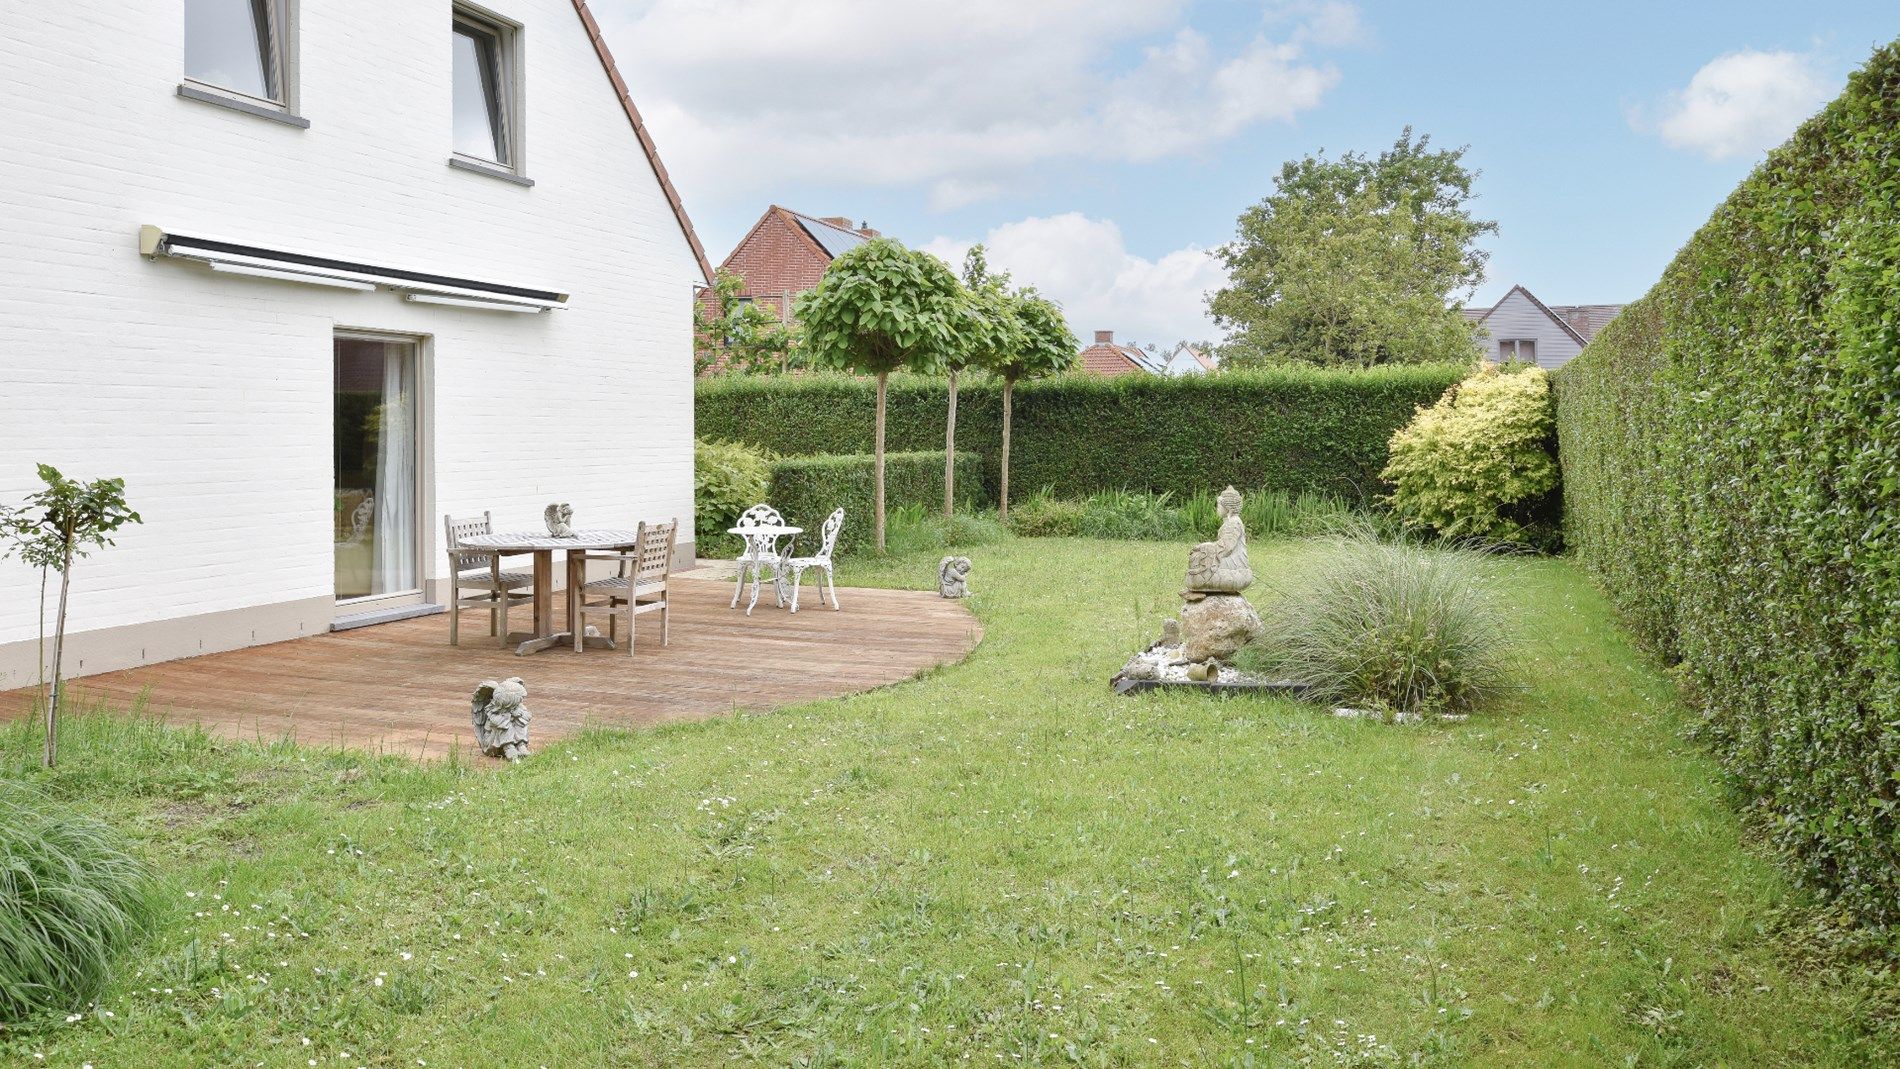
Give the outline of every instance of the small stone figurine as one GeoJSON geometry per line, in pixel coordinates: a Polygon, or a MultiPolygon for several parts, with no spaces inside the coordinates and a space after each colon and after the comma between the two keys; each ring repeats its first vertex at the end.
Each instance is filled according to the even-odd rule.
{"type": "Polygon", "coordinates": [[[954,599],[967,597],[969,593],[968,578],[972,565],[968,557],[946,557],[941,560],[939,570],[939,592],[942,597],[954,599]]]}
{"type": "Polygon", "coordinates": [[[544,512],[544,519],[551,537],[562,538],[575,537],[575,532],[571,525],[573,511],[571,505],[566,503],[554,503],[547,506],[544,512]]]}
{"type": "Polygon", "coordinates": [[[533,714],[525,707],[526,686],[518,676],[499,681],[485,681],[475,690],[472,700],[472,723],[480,746],[484,755],[516,761],[529,754],[528,725],[533,714]]]}

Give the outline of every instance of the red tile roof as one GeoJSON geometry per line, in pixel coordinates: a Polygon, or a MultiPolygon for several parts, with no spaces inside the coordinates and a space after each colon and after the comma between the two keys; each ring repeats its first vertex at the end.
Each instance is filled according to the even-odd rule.
{"type": "Polygon", "coordinates": [[[1082,373],[1110,377],[1133,373],[1144,373],[1147,369],[1131,347],[1108,343],[1095,343],[1086,348],[1080,353],[1076,366],[1082,373]]]}

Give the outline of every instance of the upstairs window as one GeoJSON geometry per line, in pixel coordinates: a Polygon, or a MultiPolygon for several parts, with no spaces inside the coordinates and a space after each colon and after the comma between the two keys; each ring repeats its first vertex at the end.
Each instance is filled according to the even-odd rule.
{"type": "Polygon", "coordinates": [[[190,81],[280,106],[286,102],[284,70],[286,9],[282,0],[185,0],[185,74],[190,81]]]}
{"type": "Polygon", "coordinates": [[[1508,339],[1499,341],[1499,360],[1504,363],[1513,362],[1536,363],[1536,345],[1533,339],[1508,339]]]}
{"type": "Polygon", "coordinates": [[[453,21],[453,148],[458,155],[513,169],[518,155],[513,113],[515,94],[514,29],[458,8],[453,21]]]}

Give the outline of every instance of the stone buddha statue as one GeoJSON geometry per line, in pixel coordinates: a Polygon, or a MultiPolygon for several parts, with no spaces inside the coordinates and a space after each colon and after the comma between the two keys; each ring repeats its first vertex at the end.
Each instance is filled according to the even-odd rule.
{"type": "Polygon", "coordinates": [[[1242,502],[1242,495],[1230,484],[1217,498],[1218,511],[1222,519],[1215,541],[1197,544],[1191,548],[1187,574],[1187,591],[1191,594],[1237,594],[1251,585],[1253,579],[1247,553],[1244,524],[1239,515],[1242,502]]]}

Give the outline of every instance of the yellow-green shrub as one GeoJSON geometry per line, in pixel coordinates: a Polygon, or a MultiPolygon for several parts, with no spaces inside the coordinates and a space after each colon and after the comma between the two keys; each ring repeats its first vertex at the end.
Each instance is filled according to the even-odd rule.
{"type": "Polygon", "coordinates": [[[1444,536],[1521,540],[1527,538],[1536,509],[1558,485],[1558,467],[1550,447],[1555,427],[1548,375],[1540,368],[1505,371],[1487,363],[1471,377],[1449,389],[1434,406],[1419,409],[1414,421],[1391,436],[1389,462],[1382,476],[1395,487],[1389,501],[1402,518],[1428,526],[1444,536]]]}

